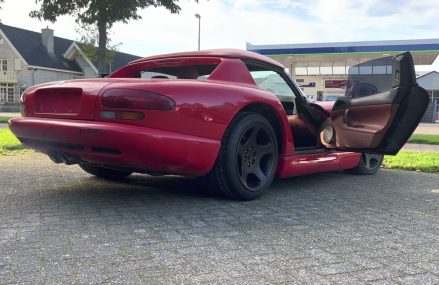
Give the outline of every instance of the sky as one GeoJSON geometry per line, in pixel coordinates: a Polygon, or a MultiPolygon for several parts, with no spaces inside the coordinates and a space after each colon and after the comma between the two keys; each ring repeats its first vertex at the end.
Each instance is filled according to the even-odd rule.
{"type": "MultiPolygon", "coordinates": [[[[439,22],[436,17],[439,13],[438,0],[259,0],[199,0],[199,4],[192,0],[180,0],[181,12],[173,15],[164,8],[149,8],[139,11],[143,19],[130,21],[126,24],[122,23],[115,24],[111,32],[112,43],[122,43],[118,50],[140,56],[146,56],[171,52],[197,50],[198,28],[198,20],[194,15],[198,12],[201,16],[201,49],[222,48],[233,48],[246,49],[246,42],[254,44],[289,44],[372,40],[394,40],[439,38],[439,22]]],[[[38,8],[33,0],[5,0],[0,11],[0,19],[5,24],[35,31],[39,31],[46,26],[55,30],[55,36],[77,40],[81,37],[76,32],[75,18],[68,16],[62,16],[54,23],[28,18],[29,12],[38,8]]],[[[436,60],[433,66],[421,67],[417,70],[439,70],[439,60],[436,60]]]]}

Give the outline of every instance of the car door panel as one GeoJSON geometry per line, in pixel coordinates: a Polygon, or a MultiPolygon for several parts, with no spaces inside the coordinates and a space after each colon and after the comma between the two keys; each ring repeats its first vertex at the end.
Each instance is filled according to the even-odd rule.
{"type": "Polygon", "coordinates": [[[334,112],[331,115],[333,127],[338,131],[335,132],[337,145],[339,147],[370,148],[377,147],[390,125],[388,122],[391,121],[396,112],[396,106],[391,104],[378,104],[374,105],[352,107],[334,112]],[[372,116],[369,114],[375,114],[372,116]]]}
{"type": "Polygon", "coordinates": [[[370,74],[365,75],[357,74],[349,77],[348,86],[345,97],[340,97],[335,103],[330,116],[323,126],[320,136],[323,144],[329,148],[387,154],[396,154],[414,131],[426,109],[429,100],[428,93],[416,83],[412,57],[408,52],[394,57],[386,58],[382,62],[378,60],[362,63],[358,69],[362,66],[371,66],[370,71],[378,61],[379,66],[391,66],[391,73],[374,75],[370,74]],[[324,136],[324,131],[332,128],[333,138],[328,142],[328,136],[324,136]]]}
{"type": "Polygon", "coordinates": [[[385,140],[381,144],[378,150],[381,153],[396,154],[410,137],[415,130],[423,116],[429,104],[429,96],[427,91],[421,87],[417,86],[414,86],[406,100],[402,102],[395,115],[395,119],[389,130],[386,134],[385,140]]]}

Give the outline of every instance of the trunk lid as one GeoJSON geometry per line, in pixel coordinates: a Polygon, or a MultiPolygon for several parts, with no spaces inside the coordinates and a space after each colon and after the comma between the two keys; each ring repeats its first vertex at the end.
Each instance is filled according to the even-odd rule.
{"type": "Polygon", "coordinates": [[[95,109],[96,101],[102,88],[116,81],[115,79],[85,79],[78,80],[54,82],[35,86],[26,91],[23,96],[24,100],[23,104],[25,116],[34,117],[69,119],[86,120],[94,120],[95,116],[95,109]]]}

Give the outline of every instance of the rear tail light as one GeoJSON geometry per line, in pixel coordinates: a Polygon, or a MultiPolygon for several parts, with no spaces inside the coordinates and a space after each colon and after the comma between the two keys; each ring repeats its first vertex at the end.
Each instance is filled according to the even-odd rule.
{"type": "Polygon", "coordinates": [[[158,110],[167,111],[171,110],[175,108],[175,102],[170,98],[166,96],[146,91],[132,89],[116,88],[105,91],[101,98],[101,102],[105,107],[116,108],[142,109],[153,110],[158,110]]]}

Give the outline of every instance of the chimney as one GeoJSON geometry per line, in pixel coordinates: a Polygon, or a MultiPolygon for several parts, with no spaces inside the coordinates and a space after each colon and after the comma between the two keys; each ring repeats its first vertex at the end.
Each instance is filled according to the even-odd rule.
{"type": "Polygon", "coordinates": [[[41,30],[41,42],[44,47],[45,47],[49,54],[53,54],[54,52],[54,31],[52,30],[47,27],[41,30]]]}

